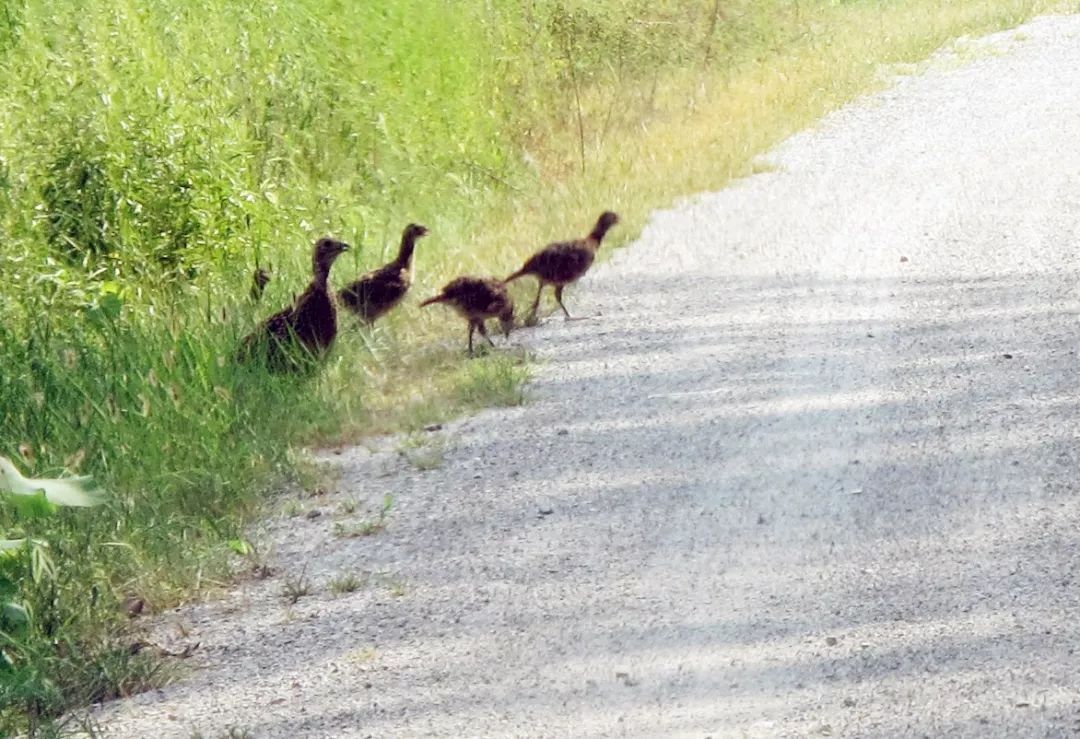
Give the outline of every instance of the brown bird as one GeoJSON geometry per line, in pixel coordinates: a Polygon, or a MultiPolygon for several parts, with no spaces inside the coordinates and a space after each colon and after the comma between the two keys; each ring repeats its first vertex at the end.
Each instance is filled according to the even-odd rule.
{"type": "Polygon", "coordinates": [[[541,295],[545,285],[550,284],[554,286],[555,298],[568,320],[572,318],[561,299],[564,287],[575,282],[583,276],[592,264],[602,240],[610,228],[620,221],[618,215],[610,211],[604,211],[587,237],[571,241],[551,243],[530,257],[522,268],[505,279],[507,283],[526,275],[535,275],[539,282],[538,291],[527,320],[531,324],[535,321],[541,295]]]}
{"type": "Polygon", "coordinates": [[[251,298],[254,302],[258,302],[261,298],[267,285],[271,280],[271,274],[265,269],[257,266],[253,274],[252,283],[250,290],[250,294],[251,298]]]}
{"type": "Polygon", "coordinates": [[[421,307],[439,303],[446,303],[468,321],[469,328],[468,339],[468,353],[473,354],[473,335],[476,330],[487,340],[490,345],[495,346],[486,331],[485,320],[498,317],[504,336],[508,338],[514,324],[514,309],[513,302],[504,283],[496,279],[463,276],[455,279],[444,286],[441,293],[421,303],[421,307]]]}
{"type": "Polygon", "coordinates": [[[327,281],[331,267],[338,256],[351,247],[343,242],[323,237],[316,242],[313,252],[313,277],[306,289],[290,306],[270,316],[257,329],[242,340],[238,353],[238,360],[247,361],[262,357],[271,371],[293,371],[309,367],[313,360],[324,356],[334,341],[337,332],[336,311],[328,290],[327,281]]]}
{"type": "Polygon", "coordinates": [[[399,251],[395,260],[380,268],[367,273],[341,290],[338,294],[341,304],[370,325],[397,305],[406,294],[412,282],[411,263],[417,239],[427,234],[429,230],[424,226],[410,223],[404,230],[399,251]]]}

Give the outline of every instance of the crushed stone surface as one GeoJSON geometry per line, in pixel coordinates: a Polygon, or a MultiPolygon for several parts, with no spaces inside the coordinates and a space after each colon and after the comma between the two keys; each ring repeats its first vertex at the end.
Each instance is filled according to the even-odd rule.
{"type": "Polygon", "coordinates": [[[222,599],[158,617],[162,637],[198,643],[187,676],[170,687],[99,707],[92,713],[104,737],[319,737],[1056,737],[1080,734],[1080,449],[1078,443],[1080,220],[1080,17],[1049,17],[969,45],[977,51],[945,58],[834,114],[774,150],[771,170],[654,214],[640,238],[566,292],[570,310],[596,318],[565,324],[559,315],[513,337],[542,358],[523,407],[489,410],[427,434],[425,464],[410,463],[398,438],[327,454],[342,474],[335,490],[304,503],[323,515],[272,516],[260,536],[275,574],[244,582],[222,599]],[[377,515],[387,493],[395,500],[383,531],[367,536],[340,535],[377,515]],[[290,606],[282,589],[303,575],[313,591],[290,606]],[[353,572],[357,590],[337,595],[330,583],[353,572]]]}

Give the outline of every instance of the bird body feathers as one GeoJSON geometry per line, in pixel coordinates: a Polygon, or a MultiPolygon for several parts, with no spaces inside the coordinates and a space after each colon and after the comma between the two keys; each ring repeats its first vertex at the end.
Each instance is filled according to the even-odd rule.
{"type": "Polygon", "coordinates": [[[524,275],[534,275],[546,284],[561,285],[571,284],[581,278],[591,266],[594,261],[599,243],[590,239],[584,239],[575,241],[551,243],[530,257],[522,268],[506,279],[507,283],[524,275]]]}
{"type": "Polygon", "coordinates": [[[411,269],[392,263],[367,273],[340,291],[338,295],[342,305],[366,322],[372,323],[390,311],[404,298],[412,283],[411,269]]]}
{"type": "Polygon", "coordinates": [[[417,224],[409,224],[403,232],[400,248],[395,260],[375,270],[368,272],[339,291],[338,298],[343,306],[362,320],[370,324],[396,307],[406,295],[412,283],[411,261],[417,240],[427,233],[427,228],[417,224]]]}
{"type": "Polygon", "coordinates": [[[530,257],[520,269],[507,277],[504,282],[510,282],[526,275],[537,276],[539,287],[527,323],[534,323],[544,285],[554,285],[556,300],[568,319],[572,318],[562,301],[562,292],[564,287],[577,281],[586,273],[593,263],[600,245],[608,230],[619,221],[615,212],[605,211],[598,219],[591,232],[585,238],[548,244],[530,257]]]}
{"type": "Polygon", "coordinates": [[[303,293],[290,306],[271,315],[253,332],[244,338],[238,351],[238,359],[245,362],[262,356],[270,370],[278,372],[304,369],[304,365],[323,357],[332,345],[337,333],[336,309],[328,291],[327,281],[330,269],[336,257],[349,248],[348,244],[330,239],[321,239],[316,243],[313,258],[313,278],[303,293]]]}
{"type": "Polygon", "coordinates": [[[494,278],[484,278],[468,276],[461,276],[446,284],[439,294],[422,302],[421,307],[439,303],[446,304],[452,308],[469,323],[469,353],[473,351],[472,339],[474,331],[478,331],[491,343],[484,325],[485,321],[492,318],[499,318],[504,335],[508,336],[513,326],[513,302],[504,283],[494,278]]]}

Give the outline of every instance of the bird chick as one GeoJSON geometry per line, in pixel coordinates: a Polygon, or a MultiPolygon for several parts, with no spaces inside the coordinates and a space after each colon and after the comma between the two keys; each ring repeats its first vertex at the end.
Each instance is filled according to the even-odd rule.
{"type": "Polygon", "coordinates": [[[339,291],[338,296],[342,305],[362,320],[370,325],[394,308],[404,297],[412,283],[411,263],[417,240],[429,232],[425,226],[410,223],[404,230],[398,254],[394,260],[380,268],[365,274],[339,291]]]}
{"type": "Polygon", "coordinates": [[[539,280],[538,290],[527,320],[530,325],[535,322],[543,287],[549,284],[553,286],[556,300],[568,320],[572,319],[562,300],[564,287],[575,282],[583,276],[591,266],[604,236],[619,220],[618,214],[606,210],[599,218],[590,233],[585,238],[549,244],[531,256],[522,268],[503,280],[507,283],[526,275],[533,275],[539,280]]]}
{"type": "Polygon", "coordinates": [[[322,238],[316,242],[313,251],[313,277],[306,289],[290,306],[270,316],[257,329],[242,340],[237,359],[245,362],[261,357],[271,371],[279,372],[300,370],[310,366],[312,362],[325,356],[337,335],[336,309],[328,291],[328,278],[331,267],[339,255],[350,248],[346,243],[328,238],[322,238]]]}
{"type": "Polygon", "coordinates": [[[486,330],[485,321],[491,318],[498,318],[504,335],[507,339],[514,325],[514,305],[505,284],[497,279],[461,276],[446,284],[439,294],[422,302],[421,307],[443,302],[451,307],[468,322],[468,353],[473,356],[473,335],[476,330],[487,340],[490,345],[495,346],[486,330]]]}
{"type": "Polygon", "coordinates": [[[252,277],[252,282],[250,290],[250,296],[253,302],[257,302],[261,299],[266,287],[272,278],[269,271],[260,267],[256,267],[252,277]]]}

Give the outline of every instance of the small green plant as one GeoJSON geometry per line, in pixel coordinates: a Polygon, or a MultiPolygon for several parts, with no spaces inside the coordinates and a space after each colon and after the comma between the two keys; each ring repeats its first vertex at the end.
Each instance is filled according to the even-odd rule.
{"type": "Polygon", "coordinates": [[[383,531],[386,525],[386,518],[393,505],[393,496],[389,494],[384,496],[382,507],[375,518],[353,523],[341,522],[334,523],[334,534],[340,538],[351,538],[371,536],[383,531]]]}
{"type": "Polygon", "coordinates": [[[312,593],[310,581],[306,577],[306,564],[297,577],[287,577],[282,587],[282,594],[290,604],[295,604],[302,598],[312,593]]]}
{"type": "Polygon", "coordinates": [[[436,436],[421,432],[415,432],[406,436],[399,446],[399,453],[415,468],[422,471],[437,469],[445,463],[445,439],[441,436],[436,436]]]}
{"type": "Polygon", "coordinates": [[[330,581],[329,586],[332,593],[339,594],[345,594],[354,592],[362,587],[366,584],[366,578],[360,576],[352,572],[348,572],[337,576],[330,581]]]}
{"type": "Polygon", "coordinates": [[[462,403],[468,407],[497,406],[515,406],[524,403],[523,387],[529,376],[529,369],[523,357],[508,353],[498,352],[470,361],[463,370],[463,377],[457,387],[462,403]]]}

